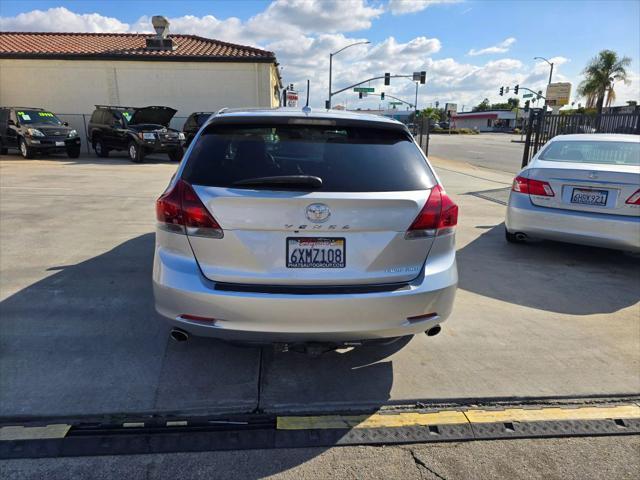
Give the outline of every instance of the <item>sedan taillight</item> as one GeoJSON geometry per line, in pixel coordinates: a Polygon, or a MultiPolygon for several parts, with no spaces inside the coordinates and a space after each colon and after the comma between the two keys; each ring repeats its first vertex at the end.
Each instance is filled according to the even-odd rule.
{"type": "Polygon", "coordinates": [[[636,205],[640,205],[640,189],[639,189],[627,199],[625,203],[628,204],[636,205]]]}
{"type": "Polygon", "coordinates": [[[540,181],[519,176],[514,179],[512,186],[512,191],[532,195],[543,196],[547,196],[551,197],[555,196],[553,190],[548,182],[540,181]]]}
{"type": "Polygon", "coordinates": [[[179,180],[156,201],[156,216],[160,228],[171,232],[203,237],[218,238],[223,238],[223,230],[206,208],[193,189],[193,187],[183,180],[179,180]]]}

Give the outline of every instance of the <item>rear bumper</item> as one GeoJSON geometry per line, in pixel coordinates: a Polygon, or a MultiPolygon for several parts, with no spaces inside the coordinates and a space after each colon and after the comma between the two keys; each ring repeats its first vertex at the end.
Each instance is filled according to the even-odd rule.
{"type": "Polygon", "coordinates": [[[511,233],[522,232],[532,237],[602,247],[634,251],[640,251],[640,217],[635,217],[585,212],[580,212],[542,207],[532,204],[528,195],[511,192],[505,222],[506,229],[511,233]]]}
{"type": "Polygon", "coordinates": [[[293,294],[220,291],[215,289],[215,283],[203,277],[195,260],[179,252],[156,245],[153,279],[156,310],[172,324],[195,335],[250,342],[332,342],[377,339],[410,335],[423,332],[445,321],[451,312],[458,280],[455,258],[454,240],[451,236],[438,238],[434,243],[424,272],[408,286],[392,291],[358,294],[293,294]],[[217,318],[214,324],[189,321],[179,317],[183,314],[217,318]],[[412,321],[407,318],[431,313],[438,315],[425,319],[412,321]]]}

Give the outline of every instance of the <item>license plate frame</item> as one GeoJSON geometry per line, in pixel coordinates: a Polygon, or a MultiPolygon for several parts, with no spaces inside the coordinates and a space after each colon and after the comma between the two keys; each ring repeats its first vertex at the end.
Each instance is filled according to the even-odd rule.
{"type": "Polygon", "coordinates": [[[570,202],[573,204],[589,206],[601,206],[603,207],[607,205],[608,199],[609,191],[604,189],[598,189],[578,187],[574,187],[571,193],[570,202]],[[597,194],[597,201],[581,201],[579,197],[581,195],[587,195],[590,194],[597,194]]]}
{"type": "MultiPolygon", "coordinates": [[[[343,237],[286,237],[286,268],[303,268],[318,269],[327,268],[334,269],[346,267],[346,239],[343,237]],[[326,252],[330,250],[315,249],[315,253],[313,245],[305,248],[311,248],[311,261],[307,262],[291,262],[292,256],[290,253],[292,248],[296,248],[300,249],[300,242],[312,244],[322,242],[330,243],[329,248],[335,244],[341,244],[341,261],[335,261],[329,262],[329,259],[323,256],[323,261],[317,261],[321,255],[320,252],[326,252]]],[[[325,253],[326,257],[329,254],[325,253]]]]}

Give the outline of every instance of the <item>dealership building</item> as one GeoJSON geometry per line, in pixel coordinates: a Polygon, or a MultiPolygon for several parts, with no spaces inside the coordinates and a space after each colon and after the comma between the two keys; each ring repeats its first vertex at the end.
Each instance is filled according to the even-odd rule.
{"type": "Polygon", "coordinates": [[[87,121],[96,104],[134,106],[162,105],[175,108],[178,112],[171,126],[181,126],[186,116],[195,111],[215,111],[224,107],[272,107],[278,105],[282,85],[274,53],[256,48],[228,43],[194,35],[168,34],[168,21],[164,30],[157,34],[63,33],[0,32],[0,105],[42,107],[55,113],[81,131],[86,131],[80,123],[87,121]]]}
{"type": "Polygon", "coordinates": [[[451,119],[452,123],[452,127],[459,128],[465,128],[474,129],[482,132],[499,131],[508,129],[512,129],[516,127],[516,113],[510,110],[486,110],[488,111],[462,112],[452,113],[451,119]]]}

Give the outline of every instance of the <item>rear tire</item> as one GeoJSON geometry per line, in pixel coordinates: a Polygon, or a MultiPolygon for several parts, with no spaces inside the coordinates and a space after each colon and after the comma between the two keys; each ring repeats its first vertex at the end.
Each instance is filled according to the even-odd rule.
{"type": "Polygon", "coordinates": [[[172,161],[177,162],[181,160],[184,152],[181,146],[177,148],[168,152],[169,159],[172,161]]]}
{"type": "Polygon", "coordinates": [[[93,147],[95,152],[98,157],[104,158],[108,157],[109,153],[109,149],[104,146],[104,144],[101,139],[95,139],[93,147]]]}
{"type": "Polygon", "coordinates": [[[517,238],[517,235],[514,233],[510,233],[505,227],[505,238],[508,243],[519,244],[521,244],[525,242],[525,240],[517,238]]]}
{"type": "Polygon", "coordinates": [[[32,148],[28,146],[24,138],[20,138],[19,145],[20,152],[24,159],[32,159],[34,156],[34,152],[32,148]]]}
{"type": "Polygon", "coordinates": [[[78,158],[80,155],[81,150],[80,146],[74,146],[66,148],[67,156],[70,158],[78,158]]]}
{"type": "Polygon", "coordinates": [[[131,140],[128,147],[128,152],[130,160],[135,163],[142,163],[144,156],[142,147],[135,142],[131,140]]]}

